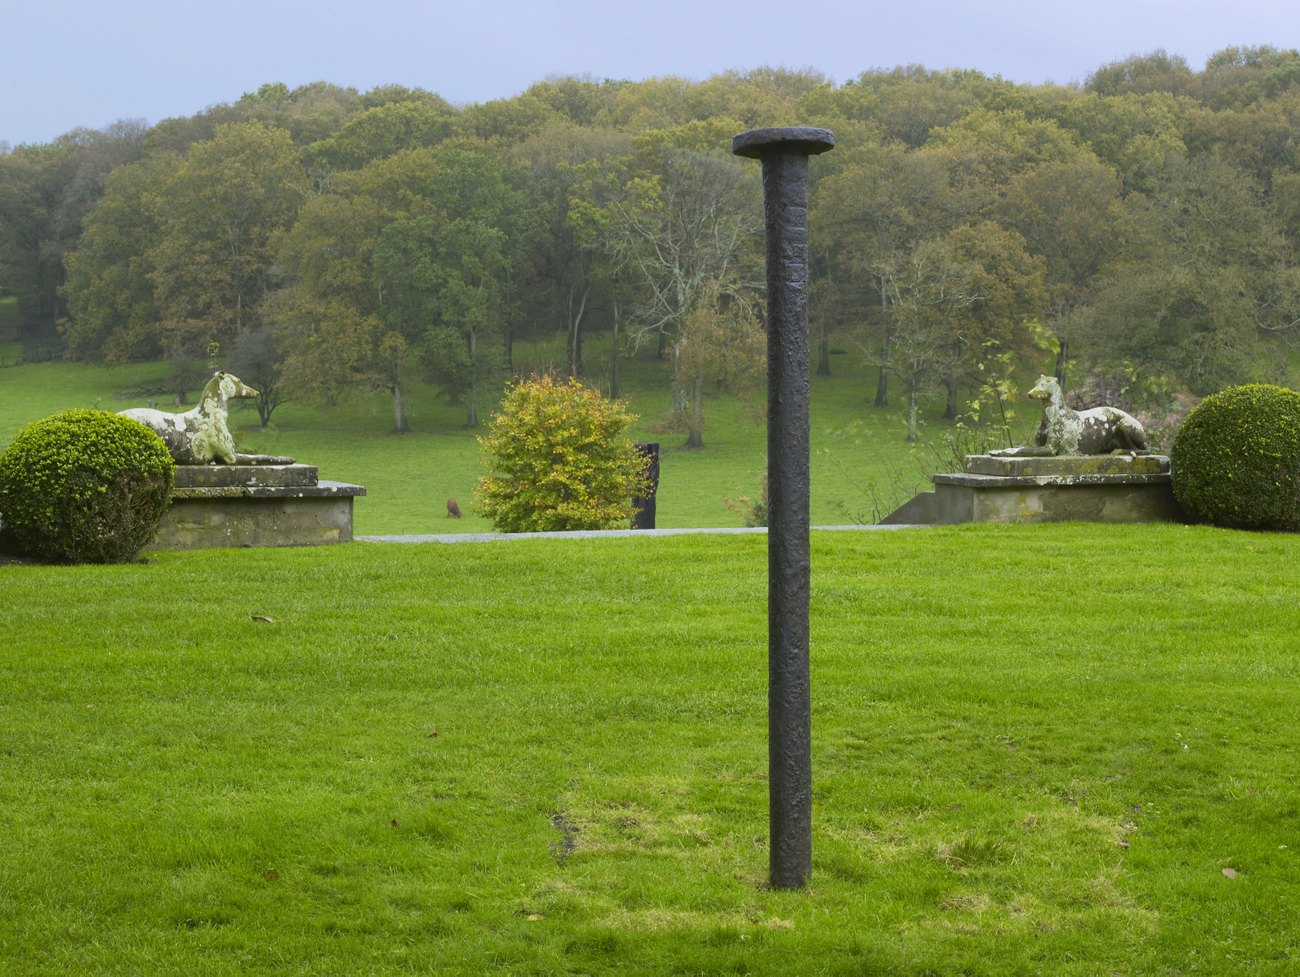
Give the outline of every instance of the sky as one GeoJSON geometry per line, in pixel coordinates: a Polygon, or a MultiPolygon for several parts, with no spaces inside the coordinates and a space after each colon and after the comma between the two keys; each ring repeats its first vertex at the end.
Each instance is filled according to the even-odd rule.
{"type": "Polygon", "coordinates": [[[118,120],[189,116],[277,81],[292,87],[320,80],[365,91],[388,83],[428,89],[459,105],[511,97],[538,81],[559,75],[636,80],[671,75],[699,81],[724,71],[772,67],[817,70],[839,85],[868,70],[916,63],[932,69],[970,68],[1020,83],[1082,83],[1093,70],[1112,62],[1162,49],[1200,71],[1209,55],[1231,46],[1300,47],[1300,17],[1292,0],[743,0],[201,0],[0,0],[5,47],[0,58],[0,141],[11,146],[48,142],[77,127],[101,129],[118,120]]]}

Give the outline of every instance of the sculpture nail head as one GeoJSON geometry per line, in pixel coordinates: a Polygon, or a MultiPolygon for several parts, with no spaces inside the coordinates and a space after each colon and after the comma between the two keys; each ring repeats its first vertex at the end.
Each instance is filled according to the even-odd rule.
{"type": "Polygon", "coordinates": [[[835,137],[829,129],[810,127],[777,127],[751,130],[734,136],[732,148],[733,154],[749,158],[760,159],[777,155],[814,155],[830,151],[835,145],[835,137]]]}

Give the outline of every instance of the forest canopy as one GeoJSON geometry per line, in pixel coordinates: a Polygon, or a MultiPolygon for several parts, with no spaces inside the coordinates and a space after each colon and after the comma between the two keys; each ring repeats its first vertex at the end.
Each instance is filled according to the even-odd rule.
{"type": "MultiPolygon", "coordinates": [[[[832,349],[849,351],[878,368],[876,390],[863,393],[879,406],[925,389],[946,390],[949,409],[1015,371],[1054,369],[1068,383],[1100,374],[1119,378],[1133,397],[1153,399],[1251,381],[1293,383],[1291,347],[1300,333],[1300,51],[1262,46],[1224,48],[1199,71],[1162,50],[1101,66],[1080,85],[1019,85],[977,72],[908,67],[867,72],[839,86],[812,72],[765,69],[721,74],[705,81],[546,79],[513,98],[460,107],[421,89],[266,85],[234,102],[152,125],[129,121],[0,152],[0,294],[17,298],[29,353],[114,362],[169,357],[183,364],[217,348],[278,389],[327,400],[357,385],[389,391],[397,430],[405,429],[404,389],[414,371],[438,383],[475,425],[485,389],[497,389],[518,338],[563,336],[567,373],[584,375],[584,338],[612,334],[617,351],[653,350],[664,358],[685,427],[700,423],[705,392],[749,382],[762,348],[762,225],[758,166],[730,156],[730,137],[752,127],[799,124],[833,129],[838,148],[812,166],[812,322],[820,372],[830,371],[832,349]]],[[[600,378],[617,393],[617,373],[600,378]]]]}

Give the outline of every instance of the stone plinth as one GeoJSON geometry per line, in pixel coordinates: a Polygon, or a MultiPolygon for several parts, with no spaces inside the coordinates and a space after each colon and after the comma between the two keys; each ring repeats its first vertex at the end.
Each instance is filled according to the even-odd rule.
{"type": "Polygon", "coordinates": [[[320,480],[314,466],[213,465],[209,466],[176,466],[173,499],[148,550],[319,545],[350,541],[353,537],[353,498],[366,494],[363,486],[320,480]]]}
{"type": "Polygon", "coordinates": [[[967,522],[1026,523],[1065,521],[1136,522],[1176,520],[1180,514],[1172,492],[1168,457],[1157,455],[1123,455],[1024,457],[979,455],[966,457],[963,472],[932,475],[934,491],[922,493],[882,520],[882,524],[951,524],[967,522]]]}

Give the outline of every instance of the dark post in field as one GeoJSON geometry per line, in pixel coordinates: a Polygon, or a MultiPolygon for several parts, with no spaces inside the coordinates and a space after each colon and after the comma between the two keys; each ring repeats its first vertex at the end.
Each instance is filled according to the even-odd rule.
{"type": "Polygon", "coordinates": [[[808,273],[808,156],[832,150],[835,138],[829,130],[805,127],[758,129],[734,137],[733,153],[762,161],[766,232],[768,363],[769,768],[770,882],[776,888],[798,888],[806,882],[811,872],[811,720],[809,658],[810,549],[809,544],[809,347],[807,305],[808,273]]]}
{"type": "Polygon", "coordinates": [[[631,523],[631,528],[635,530],[652,530],[656,528],[656,496],[660,473],[659,442],[637,442],[635,446],[638,453],[644,459],[648,478],[645,497],[633,497],[632,504],[635,511],[631,523]]]}

